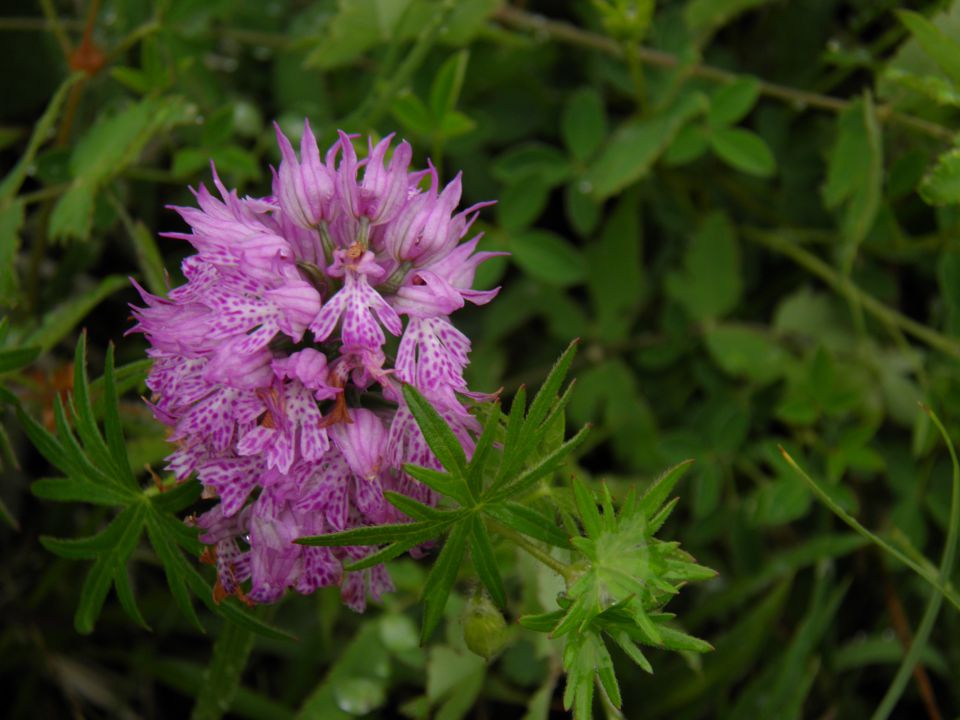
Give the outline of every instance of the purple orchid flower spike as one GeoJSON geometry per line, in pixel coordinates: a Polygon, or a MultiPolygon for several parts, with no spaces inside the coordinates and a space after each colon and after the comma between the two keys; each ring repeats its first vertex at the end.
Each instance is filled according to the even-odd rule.
{"type": "Polygon", "coordinates": [[[198,207],[175,207],[190,230],[166,235],[190,243],[197,252],[181,264],[186,283],[158,298],[137,286],[144,306],[134,307],[135,331],[145,334],[154,363],[147,382],[150,406],[158,420],[169,426],[176,447],[166,461],[180,481],[195,474],[214,505],[195,521],[208,548],[202,558],[217,567],[216,601],[233,594],[247,602],[274,603],[290,590],[308,594],[323,586],[339,585],[344,603],[358,612],[393,586],[383,565],[348,573],[342,567],[369,554],[368,547],[324,548],[297,545],[296,538],[408,519],[385,500],[385,490],[434,504],[435,494],[403,471],[405,462],[440,468],[403,399],[399,383],[410,383],[434,404],[470,455],[479,424],[469,410],[469,400],[487,397],[470,391],[463,375],[469,360],[470,340],[451,323],[450,315],[467,303],[484,304],[498,291],[472,289],[476,266],[498,253],[476,252],[480,236],[464,240],[483,203],[456,212],[464,188],[459,174],[442,189],[438,169],[411,170],[412,148],[389,135],[377,142],[368,139],[366,157],[358,158],[353,137],[343,132],[324,154],[307,122],[298,152],[278,128],[277,137],[282,159],[274,174],[272,197],[242,197],[213,174],[214,193],[201,186],[195,193],[198,207]],[[387,334],[399,337],[399,349],[386,348],[387,334]]]}

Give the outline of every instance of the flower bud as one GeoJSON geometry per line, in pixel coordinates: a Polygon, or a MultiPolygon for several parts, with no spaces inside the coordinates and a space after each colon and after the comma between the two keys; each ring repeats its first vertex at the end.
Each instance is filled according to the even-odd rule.
{"type": "Polygon", "coordinates": [[[497,655],[505,646],[509,635],[507,624],[501,613],[484,592],[476,592],[467,602],[462,616],[463,630],[463,638],[468,649],[488,661],[497,655]]]}
{"type": "Polygon", "coordinates": [[[335,193],[334,173],[331,167],[333,156],[329,154],[327,166],[322,163],[317,143],[308,122],[305,121],[299,161],[290,142],[276,125],[277,140],[283,155],[275,185],[275,193],[283,210],[296,224],[305,229],[315,228],[320,222],[330,219],[332,211],[332,200],[335,193]]]}

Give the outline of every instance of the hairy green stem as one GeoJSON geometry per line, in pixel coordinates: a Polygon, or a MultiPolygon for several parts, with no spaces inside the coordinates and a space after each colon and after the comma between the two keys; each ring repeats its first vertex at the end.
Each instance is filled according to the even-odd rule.
{"type": "Polygon", "coordinates": [[[500,523],[490,520],[489,524],[492,529],[518,546],[534,558],[560,575],[569,583],[573,579],[573,571],[570,566],[558,560],[516,531],[500,523]]]}

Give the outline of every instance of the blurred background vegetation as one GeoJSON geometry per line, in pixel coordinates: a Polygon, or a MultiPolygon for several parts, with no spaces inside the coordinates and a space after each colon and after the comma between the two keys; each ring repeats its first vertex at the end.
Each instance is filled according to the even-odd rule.
{"type": "MultiPolygon", "coordinates": [[[[182,229],[168,205],[192,204],[188,187],[210,182],[211,159],[227,185],[266,195],[278,156],[271,122],[298,138],[305,115],[326,141],[337,131],[399,133],[413,143],[419,166],[430,156],[446,180],[462,169],[466,204],[496,198],[478,223],[485,247],[513,253],[486,264],[478,282],[504,287],[495,303],[457,316],[474,343],[470,379],[476,390],[537,386],[570,338],[582,337],[569,424],[594,423],[594,431],[569,471],[609,483],[617,496],[685,457],[698,461],[680,489],[682,503],[663,532],[721,574],[674,603],[686,628],[717,647],[703,659],[652,653],[652,677],[617,655],[627,718],[867,718],[890,684],[931,593],[929,586],[870,546],[819,504],[777,451],[781,444],[827,487],[834,501],[909,554],[941,557],[950,506],[950,464],[918,400],[935,408],[955,437],[960,429],[960,212],[960,151],[952,149],[960,95],[960,7],[950,2],[900,3],[890,0],[387,0],[6,0],[0,20],[0,301],[7,319],[0,349],[40,348],[23,363],[0,364],[0,383],[34,415],[52,423],[52,398],[70,385],[73,343],[84,326],[95,375],[112,340],[130,390],[142,379],[145,344],[128,336],[131,274],[159,293],[188,248],[157,233],[182,229]]],[[[152,633],[133,626],[112,597],[94,634],[78,635],[71,621],[85,567],[48,554],[38,537],[91,534],[110,517],[109,509],[40,501],[28,481],[49,474],[7,409],[3,417],[0,672],[4,678],[6,717],[186,717],[205,717],[286,718],[559,718],[558,645],[516,628],[501,657],[488,664],[464,651],[458,615],[469,586],[451,603],[446,631],[425,649],[417,646],[415,607],[424,561],[391,563],[398,591],[361,619],[340,607],[334,590],[265,611],[300,640],[238,638],[210,614],[202,636],[173,607],[159,562],[147,545],[135,549],[133,580],[152,633]]],[[[897,717],[955,717],[960,708],[960,615],[947,605],[905,692],[897,717]]],[[[164,435],[133,391],[121,406],[133,466],[163,469],[164,435]]],[[[559,590],[544,573],[505,546],[497,551],[523,593],[515,611],[536,609],[559,590]]]]}

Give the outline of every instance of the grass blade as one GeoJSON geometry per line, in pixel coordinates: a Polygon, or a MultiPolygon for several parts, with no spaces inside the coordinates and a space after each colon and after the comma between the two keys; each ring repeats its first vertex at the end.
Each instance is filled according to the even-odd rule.
{"type": "MultiPolygon", "coordinates": [[[[939,592],[933,592],[929,600],[920,624],[895,676],[877,709],[872,716],[872,720],[886,720],[893,711],[908,683],[915,667],[925,649],[941,606],[944,595],[939,592]]],[[[937,415],[929,407],[921,406],[937,427],[948,449],[952,466],[952,480],[951,505],[947,537],[944,548],[939,572],[941,581],[946,582],[951,576],[956,557],[958,536],[960,536],[960,464],[951,438],[937,415]]]]}
{"type": "Polygon", "coordinates": [[[806,483],[820,501],[851,528],[912,570],[932,586],[956,607],[960,610],[960,595],[954,587],[941,580],[938,570],[932,566],[923,565],[908,556],[888,542],[866,528],[850,515],[814,480],[800,467],[781,445],[780,451],[786,461],[806,483]]]}

